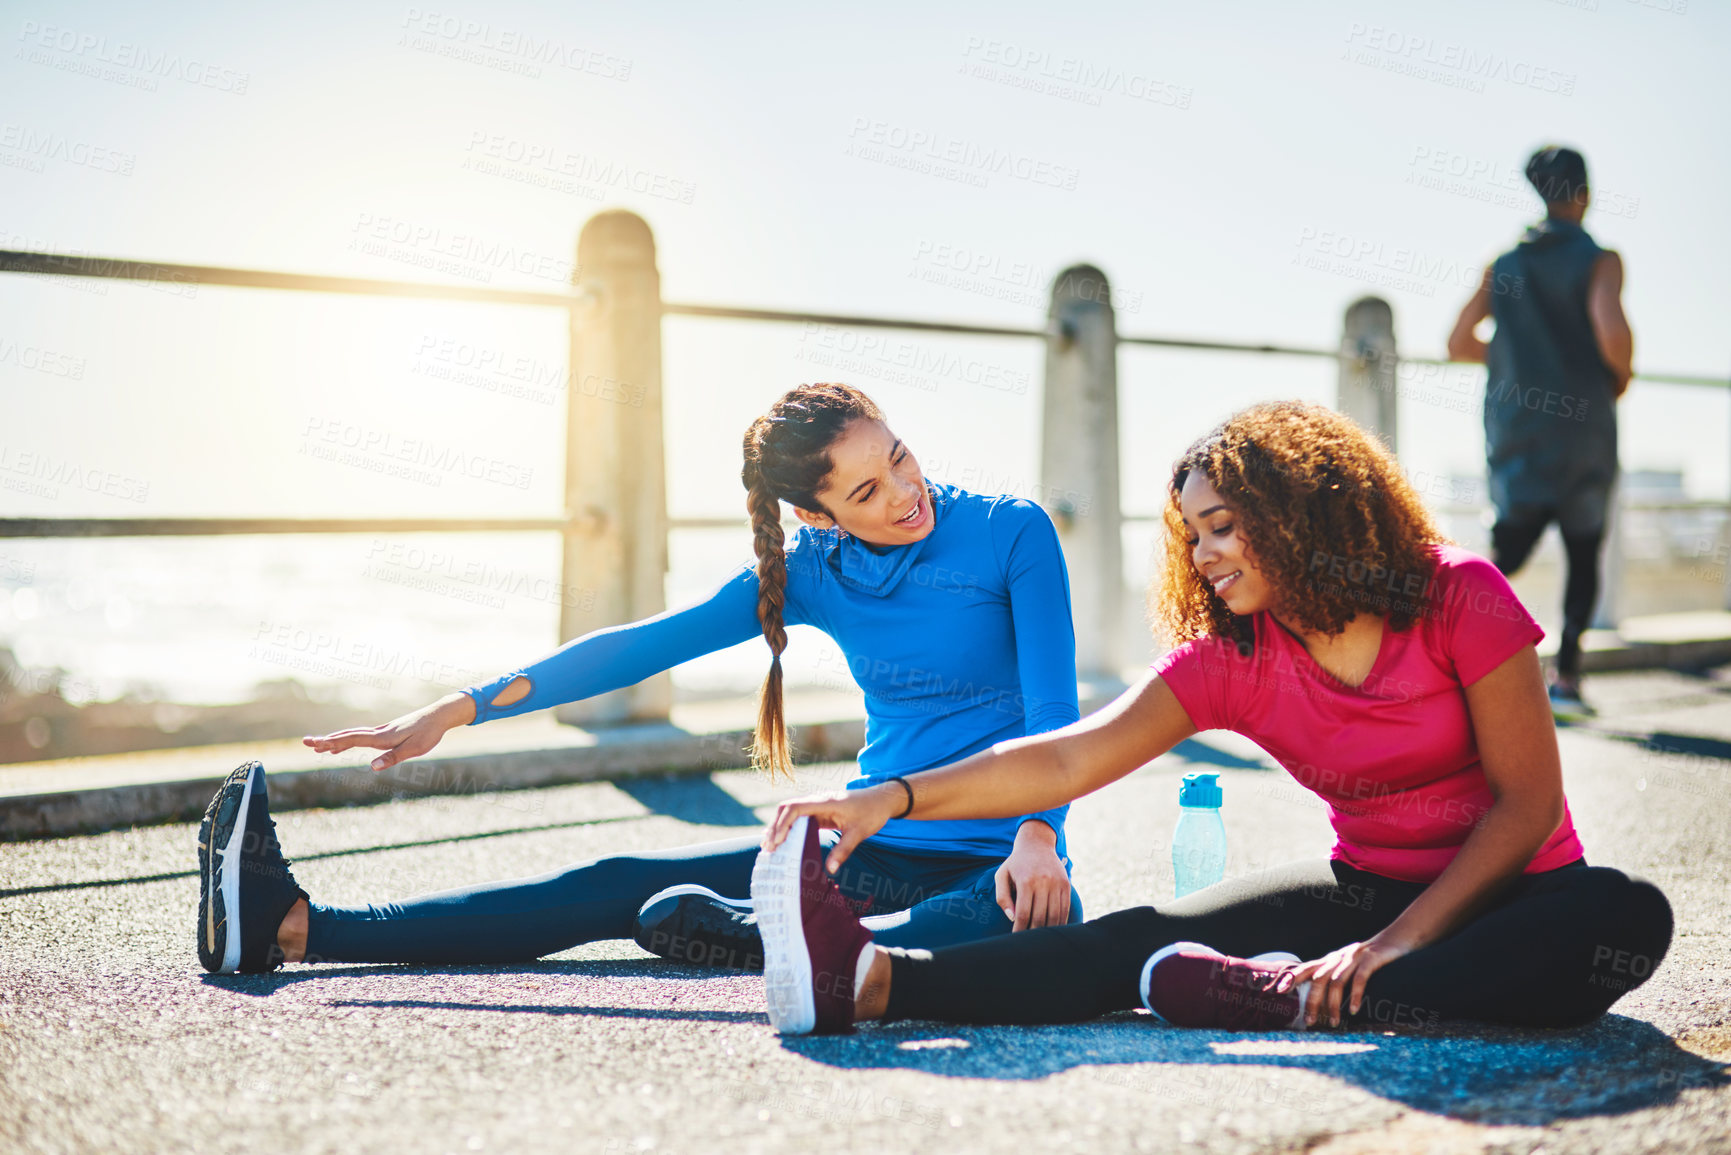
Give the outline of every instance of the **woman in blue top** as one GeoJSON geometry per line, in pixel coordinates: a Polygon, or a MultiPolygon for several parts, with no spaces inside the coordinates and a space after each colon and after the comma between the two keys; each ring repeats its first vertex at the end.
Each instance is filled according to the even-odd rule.
{"type": "MultiPolygon", "coordinates": [[[[865,696],[868,726],[853,789],[956,760],[1008,739],[1057,729],[1079,718],[1067,573],[1052,523],[1036,504],[929,483],[869,397],[846,385],[820,383],[786,393],[745,435],[743,471],[758,557],[697,605],[582,636],[534,663],[385,724],[304,739],[317,752],[380,748],[375,771],[427,753],[451,727],[520,714],[621,688],[691,658],[763,635],[772,651],[753,747],[753,763],[774,775],[790,772],[780,661],[788,624],[812,624],[836,640],[865,696]],[[804,526],[784,545],[780,502],[789,501],[804,526]]],[[[200,832],[199,958],[209,971],[266,971],[292,961],[475,963],[524,961],[632,931],[648,950],[687,961],[761,968],[760,943],[746,896],[760,839],[754,835],[658,852],[607,857],[527,879],[441,892],[398,903],[344,907],[313,904],[288,871],[270,818],[262,765],[238,767],[212,800],[200,832]]],[[[1061,807],[1008,819],[890,822],[855,853],[837,882],[884,944],[931,948],[1082,918],[1081,903],[1070,886],[1061,807]]]]}

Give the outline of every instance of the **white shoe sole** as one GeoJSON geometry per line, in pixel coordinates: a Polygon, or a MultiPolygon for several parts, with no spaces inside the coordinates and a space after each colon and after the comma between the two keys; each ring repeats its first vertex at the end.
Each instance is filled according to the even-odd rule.
{"type": "MultiPolygon", "coordinates": [[[[1173,954],[1186,950],[1219,958],[1227,957],[1222,953],[1201,943],[1182,941],[1170,944],[1151,955],[1142,968],[1139,980],[1139,989],[1144,1007],[1158,1020],[1168,1025],[1172,1025],[1152,1007],[1149,995],[1149,983],[1152,970],[1159,961],[1173,954]]],[[[1291,952],[1274,951],[1251,956],[1247,961],[1255,962],[1297,964],[1303,960],[1291,952]]],[[[1300,1016],[1302,1018],[1302,996],[1300,1016]]]]}
{"type": "Polygon", "coordinates": [[[218,863],[216,870],[224,904],[225,924],[224,955],[220,973],[233,973],[237,970],[241,953],[241,931],[239,914],[240,860],[250,806],[250,797],[261,770],[255,767],[247,778],[228,841],[220,851],[212,851],[218,863]]]}
{"type": "Polygon", "coordinates": [[[815,1028],[816,1014],[810,957],[803,931],[801,912],[801,866],[809,817],[797,818],[786,838],[775,850],[760,852],[753,868],[751,888],[753,905],[763,943],[765,992],[770,1022],[780,1034],[808,1034],[815,1028]]]}
{"type": "Polygon", "coordinates": [[[645,908],[665,899],[686,895],[697,895],[727,906],[743,913],[752,913],[753,903],[750,898],[740,899],[727,898],[711,889],[699,884],[678,884],[664,889],[649,897],[642,905],[645,908]]]}

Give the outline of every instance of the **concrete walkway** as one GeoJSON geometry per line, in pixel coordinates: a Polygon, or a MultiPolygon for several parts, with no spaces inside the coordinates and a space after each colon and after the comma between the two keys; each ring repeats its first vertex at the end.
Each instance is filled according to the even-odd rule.
{"type": "MultiPolygon", "coordinates": [[[[1439,1035],[1382,1032],[1242,1035],[1157,1028],[1141,1013],[1056,1028],[965,1028],[913,1021],[841,1038],[781,1040],[765,1024],[760,977],[668,966],[623,940],[587,944],[542,961],[500,967],[300,965],[260,977],[206,977],[194,960],[195,826],[183,823],[0,845],[0,1151],[121,1151],[750,1152],[1039,1151],[1721,1153],[1731,1140],[1731,668],[1704,673],[1606,673],[1589,686],[1603,713],[1593,725],[1561,731],[1567,791],[1590,860],[1646,875],[1667,891],[1676,915],[1676,941],[1652,978],[1588,1028],[1554,1033],[1457,1027],[1439,1035]]],[[[431,890],[538,873],[586,858],[749,834],[786,793],[741,770],[294,811],[279,824],[300,881],[322,902],[383,902],[431,890]]],[[[1330,839],[1320,803],[1246,745],[1209,733],[1073,807],[1069,828],[1078,884],[1093,915],[1169,897],[1177,774],[1199,766],[1222,772],[1231,877],[1327,851],[1330,839]]],[[[851,771],[848,763],[803,766],[797,792],[833,787],[851,771]]]]}

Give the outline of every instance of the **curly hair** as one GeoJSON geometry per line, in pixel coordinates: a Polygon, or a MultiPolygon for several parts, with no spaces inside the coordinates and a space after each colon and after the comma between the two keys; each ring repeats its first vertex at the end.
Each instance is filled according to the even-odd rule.
{"type": "Polygon", "coordinates": [[[791,777],[792,751],[785,722],[781,655],[787,644],[784,616],[787,573],[780,505],[784,501],[811,512],[828,514],[817,496],[834,467],[828,451],[854,420],[882,421],[884,415],[866,394],[846,384],[802,384],[779,398],[768,413],[755,419],[744,434],[741,478],[752,523],[759,581],[758,618],[771,654],[771,665],[759,694],[759,711],[751,753],[753,766],[773,777],[791,777]]]}
{"type": "Polygon", "coordinates": [[[1165,559],[1148,595],[1151,623],[1175,645],[1209,635],[1250,643],[1250,621],[1234,614],[1195,568],[1180,511],[1180,493],[1190,473],[1200,470],[1230,506],[1253,563],[1274,589],[1274,611],[1304,629],[1338,635],[1359,612],[1384,613],[1390,628],[1403,632],[1424,614],[1436,565],[1434,547],[1447,542],[1390,451],[1348,417],[1320,405],[1294,401],[1257,404],[1237,413],[1191,445],[1175,464],[1164,512],[1165,559]]]}

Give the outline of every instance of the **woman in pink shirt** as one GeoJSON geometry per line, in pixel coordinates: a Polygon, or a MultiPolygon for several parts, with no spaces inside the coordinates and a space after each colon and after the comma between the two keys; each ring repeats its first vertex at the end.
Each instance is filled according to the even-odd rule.
{"type": "Polygon", "coordinates": [[[1267,1030],[1329,1025],[1429,1027],[1456,1018],[1543,1027],[1588,1023],[1652,973],[1668,947],[1673,923],[1666,897],[1649,882],[1585,861],[1563,792],[1560,757],[1535,643],[1544,635],[1491,563],[1446,542],[1390,454],[1348,419],[1321,406],[1280,402],[1244,410],[1192,446],[1175,466],[1165,517],[1169,554],[1151,608],[1177,646],[1107,709],[1059,731],[1000,743],[960,762],[834,797],[784,803],[753,874],[772,1023],[785,1033],[848,1031],[855,1020],[913,1018],[982,1023],[1064,1023],[1142,1005],[1170,1024],[1267,1030]],[[1019,814],[1068,802],[1138,769],[1196,731],[1219,728],[1250,736],[1328,804],[1337,841],[1330,856],[1228,881],[1171,903],[928,953],[882,949],[835,898],[828,872],[891,817],[943,819],[1019,814]],[[816,839],[819,825],[843,831],[827,857],[816,839]]]}

